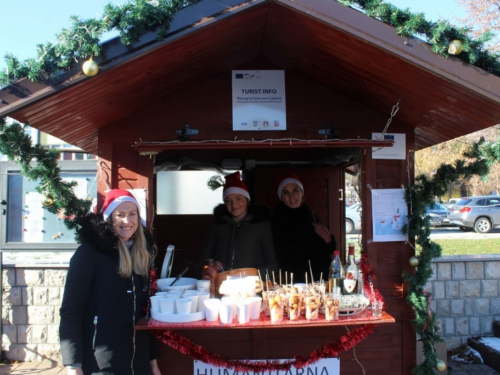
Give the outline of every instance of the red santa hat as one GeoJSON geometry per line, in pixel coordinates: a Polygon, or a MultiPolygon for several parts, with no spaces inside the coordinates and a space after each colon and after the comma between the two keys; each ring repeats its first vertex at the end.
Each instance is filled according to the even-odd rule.
{"type": "Polygon", "coordinates": [[[294,183],[294,184],[298,185],[302,192],[304,192],[304,190],[302,182],[299,178],[298,176],[293,173],[289,173],[281,177],[280,182],[278,188],[278,195],[280,200],[281,200],[281,196],[284,186],[290,183],[294,183]]]}
{"type": "Polygon", "coordinates": [[[246,184],[241,180],[239,171],[224,177],[226,181],[223,189],[223,199],[225,199],[227,195],[232,194],[239,194],[244,196],[250,200],[250,196],[246,184]]]}
{"type": "Polygon", "coordinates": [[[107,194],[101,212],[106,221],[112,213],[121,203],[126,202],[130,202],[134,203],[137,207],[139,213],[140,208],[138,203],[136,199],[129,191],[122,189],[111,189],[107,194]]]}

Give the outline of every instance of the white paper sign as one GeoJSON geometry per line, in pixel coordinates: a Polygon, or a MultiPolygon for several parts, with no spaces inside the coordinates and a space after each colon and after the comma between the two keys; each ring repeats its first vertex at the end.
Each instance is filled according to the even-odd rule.
{"type": "Polygon", "coordinates": [[[406,202],[404,198],[405,189],[372,189],[372,209],[373,231],[373,242],[380,242],[406,241],[407,237],[402,232],[402,228],[407,222],[408,211],[406,202]]]}
{"type": "Polygon", "coordinates": [[[405,134],[383,133],[372,133],[372,140],[393,140],[394,142],[393,147],[372,147],[372,159],[393,159],[406,160],[406,147],[405,134]]]}
{"type": "Polygon", "coordinates": [[[267,131],[286,130],[285,72],[281,70],[273,71],[253,71],[232,71],[233,130],[238,131],[267,131]]]}
{"type": "MultiPolygon", "coordinates": [[[[301,374],[306,375],[306,374],[323,375],[340,375],[340,358],[323,358],[311,365],[300,369],[298,369],[292,366],[289,371],[277,370],[272,371],[264,370],[260,372],[252,371],[244,372],[231,369],[213,366],[197,360],[194,361],[194,375],[297,375],[301,374]]],[[[276,361],[284,362],[285,360],[281,359],[276,361]]],[[[249,362],[261,362],[257,360],[249,362]]]]}

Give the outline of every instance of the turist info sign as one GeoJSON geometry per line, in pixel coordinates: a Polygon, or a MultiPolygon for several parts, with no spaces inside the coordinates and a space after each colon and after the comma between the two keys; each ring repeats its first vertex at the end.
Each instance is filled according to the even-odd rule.
{"type": "Polygon", "coordinates": [[[232,71],[233,131],[267,131],[286,130],[285,72],[281,70],[263,71],[253,70],[249,71],[232,71]]]}

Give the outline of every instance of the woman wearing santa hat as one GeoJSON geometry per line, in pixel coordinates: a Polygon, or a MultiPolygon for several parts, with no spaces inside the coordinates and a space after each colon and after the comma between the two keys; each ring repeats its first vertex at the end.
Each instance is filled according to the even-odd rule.
{"type": "Polygon", "coordinates": [[[224,271],[242,268],[258,268],[263,276],[267,272],[277,271],[278,265],[274,247],[269,213],[266,207],[250,204],[250,196],[246,185],[240,178],[240,173],[236,172],[225,177],[225,182],[223,190],[223,203],[214,208],[214,220],[207,233],[203,246],[201,260],[212,259],[220,263],[224,271]]]}
{"type": "Polygon", "coordinates": [[[60,314],[60,344],[63,363],[67,368],[67,374],[160,374],[156,359],[158,350],[155,340],[149,331],[136,331],[133,327],[142,315],[148,303],[150,287],[150,271],[156,251],[156,247],[150,233],[143,227],[139,212],[139,204],[133,195],[126,190],[115,189],[108,191],[101,214],[91,214],[79,222],[81,226],[76,233],[81,244],[71,259],[60,314]]]}
{"type": "Polygon", "coordinates": [[[294,282],[305,282],[306,273],[310,274],[309,261],[311,265],[314,280],[319,280],[321,276],[326,279],[334,250],[336,246],[336,241],[325,226],[319,223],[312,209],[305,203],[303,183],[296,174],[290,173],[281,177],[278,189],[279,203],[275,206],[272,219],[275,244],[280,269],[293,274],[294,282]]]}

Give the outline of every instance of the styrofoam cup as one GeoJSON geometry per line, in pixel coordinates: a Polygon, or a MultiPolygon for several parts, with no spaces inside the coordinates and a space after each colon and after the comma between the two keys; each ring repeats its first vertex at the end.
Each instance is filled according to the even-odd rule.
{"type": "Polygon", "coordinates": [[[150,298],[151,306],[151,310],[156,312],[160,312],[160,306],[159,304],[160,300],[165,299],[165,297],[161,296],[151,296],[150,298]]]}
{"type": "Polygon", "coordinates": [[[244,324],[249,322],[250,320],[251,306],[252,302],[247,299],[246,300],[240,301],[236,304],[237,310],[237,315],[238,321],[240,324],[244,324]]]}
{"type": "Polygon", "coordinates": [[[222,302],[219,308],[219,313],[220,319],[222,324],[231,324],[234,318],[233,309],[234,311],[234,305],[230,302],[226,301],[222,301],[222,302]]]}
{"type": "Polygon", "coordinates": [[[196,287],[198,291],[203,292],[210,292],[210,280],[206,280],[204,279],[202,280],[198,280],[196,284],[196,287]]]}
{"type": "Polygon", "coordinates": [[[191,306],[192,302],[191,299],[187,298],[178,298],[180,299],[176,299],[176,306],[177,314],[187,314],[191,313],[191,306]]]}
{"type": "Polygon", "coordinates": [[[210,293],[208,292],[200,292],[198,295],[198,312],[206,311],[204,310],[206,309],[205,306],[204,301],[209,299],[210,297],[210,293]]]}
{"type": "Polygon", "coordinates": [[[220,306],[222,303],[219,299],[212,298],[204,300],[206,319],[208,321],[217,321],[219,316],[219,312],[220,306]]]}
{"type": "Polygon", "coordinates": [[[160,303],[160,311],[161,313],[174,314],[175,312],[175,302],[176,300],[172,298],[165,298],[161,300],[160,299],[159,305],[160,303]]]}
{"type": "Polygon", "coordinates": [[[182,298],[186,298],[191,300],[192,301],[191,306],[191,313],[195,313],[197,312],[198,302],[198,294],[194,294],[190,293],[188,294],[184,293],[182,298]]]}
{"type": "Polygon", "coordinates": [[[250,315],[250,319],[252,320],[256,320],[260,319],[260,315],[262,302],[262,298],[260,297],[251,297],[247,298],[247,301],[250,301],[251,305],[250,310],[251,308],[250,315]]]}

